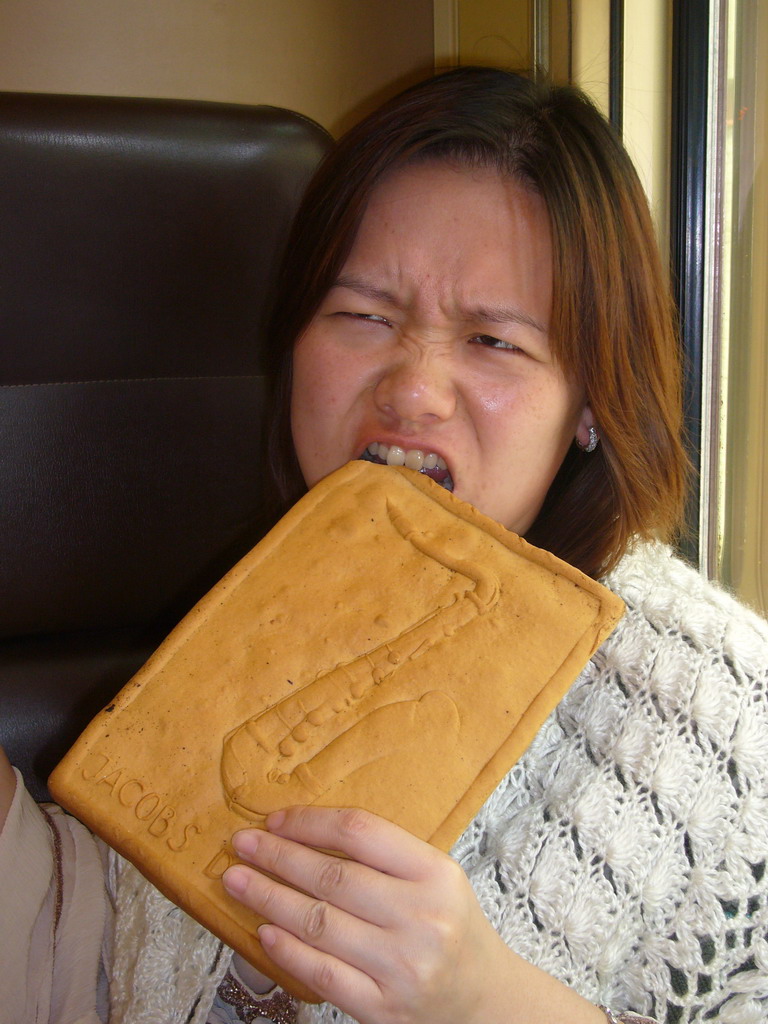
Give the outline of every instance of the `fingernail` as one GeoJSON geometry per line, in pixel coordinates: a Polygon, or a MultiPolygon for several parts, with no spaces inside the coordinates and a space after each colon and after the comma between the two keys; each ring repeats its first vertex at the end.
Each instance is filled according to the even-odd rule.
{"type": "Polygon", "coordinates": [[[224,885],[227,890],[234,895],[240,895],[247,889],[248,880],[247,869],[236,865],[227,869],[222,876],[222,880],[224,885]]]}
{"type": "Polygon", "coordinates": [[[256,853],[259,843],[259,836],[257,831],[251,830],[243,830],[234,834],[232,838],[232,844],[237,853],[244,857],[249,857],[256,853]]]}
{"type": "Polygon", "coordinates": [[[285,810],[279,810],[268,815],[266,819],[266,825],[270,830],[279,828],[284,823],[286,816],[285,810]]]}
{"type": "Polygon", "coordinates": [[[258,937],[261,944],[264,948],[270,948],[275,944],[276,938],[274,929],[269,925],[261,925],[257,930],[258,937]]]}

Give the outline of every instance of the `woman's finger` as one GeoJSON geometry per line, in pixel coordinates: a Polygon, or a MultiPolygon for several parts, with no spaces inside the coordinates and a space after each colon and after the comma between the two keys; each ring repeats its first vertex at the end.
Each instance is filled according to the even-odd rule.
{"type": "Polygon", "coordinates": [[[385,927],[395,923],[396,919],[393,908],[406,894],[402,891],[406,883],[348,859],[324,853],[289,839],[259,830],[247,830],[235,834],[232,841],[236,851],[242,859],[262,872],[272,875],[316,899],[337,907],[363,920],[385,927]]]}
{"type": "Polygon", "coordinates": [[[406,880],[419,880],[430,874],[440,854],[427,844],[400,827],[376,815],[358,808],[328,808],[316,806],[290,807],[269,815],[266,820],[267,829],[273,833],[306,845],[340,852],[358,862],[385,873],[406,880]]]}
{"type": "Polygon", "coordinates": [[[292,935],[303,944],[307,945],[367,974],[378,975],[386,969],[386,950],[389,944],[387,937],[374,926],[328,903],[295,890],[243,865],[238,865],[228,869],[223,878],[225,888],[241,902],[267,921],[292,935]]]}
{"type": "Polygon", "coordinates": [[[375,980],[366,973],[358,970],[330,955],[306,945],[289,932],[270,924],[259,928],[259,938],[271,959],[288,973],[305,984],[322,999],[344,1007],[363,1024],[369,1021],[381,1020],[382,992],[375,980]]]}

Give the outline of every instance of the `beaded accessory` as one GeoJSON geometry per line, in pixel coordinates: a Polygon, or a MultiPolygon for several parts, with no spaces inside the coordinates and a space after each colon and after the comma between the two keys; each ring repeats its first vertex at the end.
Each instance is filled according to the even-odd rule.
{"type": "Polygon", "coordinates": [[[277,1024],[296,1024],[297,1016],[297,1006],[295,1000],[287,993],[281,990],[267,998],[256,999],[229,971],[218,987],[218,995],[223,1001],[234,1007],[240,1020],[247,1024],[251,1024],[258,1019],[268,1019],[277,1024]]]}
{"type": "Polygon", "coordinates": [[[577,438],[576,444],[580,451],[587,454],[591,453],[596,449],[599,442],[599,435],[597,429],[593,426],[589,426],[588,431],[589,439],[586,445],[582,445],[577,438]]]}
{"type": "Polygon", "coordinates": [[[618,1013],[603,1005],[598,1005],[598,1007],[606,1016],[608,1024],[659,1024],[655,1019],[629,1011],[618,1013]]]}

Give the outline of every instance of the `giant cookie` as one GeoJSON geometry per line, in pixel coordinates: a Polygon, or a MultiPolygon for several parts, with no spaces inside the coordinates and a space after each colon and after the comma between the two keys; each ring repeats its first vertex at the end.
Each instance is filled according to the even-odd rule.
{"type": "Polygon", "coordinates": [[[611,592],[547,552],[536,549],[423,476],[410,471],[353,462],[319,483],[200,601],[110,705],[95,718],[50,778],[53,797],[141,870],[166,895],[259,968],[305,999],[314,996],[270,962],[255,936],[259,920],[227,895],[220,880],[224,869],[236,860],[229,837],[279,807],[305,803],[364,807],[397,823],[443,850],[449,849],[619,618],[624,606],[611,592]]]}

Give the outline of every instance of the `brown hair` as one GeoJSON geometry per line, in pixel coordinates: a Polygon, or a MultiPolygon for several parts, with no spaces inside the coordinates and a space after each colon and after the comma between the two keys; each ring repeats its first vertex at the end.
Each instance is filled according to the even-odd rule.
{"type": "Polygon", "coordinates": [[[609,124],[581,92],[490,68],[461,68],[416,85],[381,107],[342,138],[313,179],[297,216],[278,288],[271,342],[279,359],[276,414],[271,441],[271,467],[284,502],[292,502],[305,490],[290,438],[291,351],[343,267],[373,189],[382,176],[408,161],[443,160],[459,166],[492,168],[541,194],[548,208],[552,231],[554,296],[550,335],[553,352],[566,373],[583,387],[600,432],[601,445],[590,455],[573,448],[568,454],[527,537],[595,577],[609,570],[623,554],[632,536],[668,538],[681,521],[688,464],[681,440],[682,420],[679,356],[669,289],[660,261],[646,199],[633,166],[609,124]]]}

